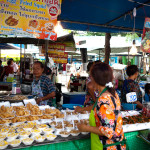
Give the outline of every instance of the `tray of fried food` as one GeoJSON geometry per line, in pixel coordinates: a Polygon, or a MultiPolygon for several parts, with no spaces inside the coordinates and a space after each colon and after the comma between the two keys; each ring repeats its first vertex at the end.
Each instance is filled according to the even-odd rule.
{"type": "Polygon", "coordinates": [[[39,120],[40,119],[39,116],[30,116],[32,115],[26,117],[26,121],[30,121],[39,120]]]}
{"type": "Polygon", "coordinates": [[[13,109],[13,107],[7,107],[3,105],[0,107],[0,113],[7,113],[5,112],[9,113],[12,113],[13,109]]]}
{"type": "Polygon", "coordinates": [[[63,113],[59,112],[58,112],[52,116],[55,116],[53,117],[60,118],[64,118],[65,116],[63,113]]]}
{"type": "Polygon", "coordinates": [[[11,100],[16,100],[21,101],[25,99],[29,99],[25,96],[23,95],[17,95],[13,97],[12,96],[11,100]]]}
{"type": "Polygon", "coordinates": [[[44,114],[46,115],[39,116],[40,119],[53,119],[54,117],[55,116],[44,114]]]}
{"type": "Polygon", "coordinates": [[[123,118],[123,125],[127,124],[131,124],[140,123],[150,122],[150,119],[144,115],[141,114],[141,115],[130,116],[126,117],[123,118]]]}
{"type": "Polygon", "coordinates": [[[29,110],[31,115],[34,116],[42,116],[43,114],[42,110],[39,109],[38,105],[33,105],[30,103],[29,102],[26,106],[28,110],[29,110]]]}
{"type": "Polygon", "coordinates": [[[7,124],[12,123],[12,119],[0,119],[0,124],[7,124]]]}
{"type": "Polygon", "coordinates": [[[47,109],[43,110],[43,113],[46,114],[54,114],[61,113],[58,109],[52,108],[45,108],[47,109]]]}
{"type": "Polygon", "coordinates": [[[16,112],[16,116],[29,116],[30,114],[30,113],[25,106],[13,106],[13,110],[16,112]]]}
{"type": "Polygon", "coordinates": [[[3,119],[11,119],[15,117],[15,114],[13,113],[6,112],[4,113],[0,113],[0,118],[3,119]]]}
{"type": "Polygon", "coordinates": [[[21,117],[23,116],[19,117],[15,117],[12,119],[12,123],[23,122],[27,121],[26,118],[27,117],[21,117]]]}

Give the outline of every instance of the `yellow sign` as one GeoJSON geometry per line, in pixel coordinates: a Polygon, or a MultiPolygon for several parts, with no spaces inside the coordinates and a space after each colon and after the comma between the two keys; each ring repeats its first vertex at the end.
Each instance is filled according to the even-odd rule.
{"type": "Polygon", "coordinates": [[[54,31],[54,28],[57,22],[57,17],[60,13],[60,0],[2,0],[4,1],[0,1],[0,11],[1,17],[0,30],[0,34],[11,35],[17,35],[22,36],[33,37],[41,39],[46,39],[57,40],[57,35],[54,31]]]}

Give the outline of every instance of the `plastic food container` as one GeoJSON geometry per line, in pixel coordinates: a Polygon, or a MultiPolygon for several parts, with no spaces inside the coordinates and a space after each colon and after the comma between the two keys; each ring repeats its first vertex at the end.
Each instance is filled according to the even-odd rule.
{"type": "Polygon", "coordinates": [[[14,140],[18,137],[19,134],[17,133],[10,133],[8,134],[7,135],[7,139],[8,137],[7,142],[10,142],[14,140]]]}
{"type": "Polygon", "coordinates": [[[34,140],[31,138],[26,138],[21,141],[26,145],[31,145],[32,144],[34,140]]]}
{"type": "Polygon", "coordinates": [[[45,134],[51,134],[54,130],[55,129],[49,128],[45,128],[42,130],[44,133],[45,134]]]}
{"type": "Polygon", "coordinates": [[[0,144],[0,149],[4,149],[7,148],[8,144],[9,143],[5,141],[1,141],[0,144]]]}
{"type": "Polygon", "coordinates": [[[71,134],[70,133],[66,131],[62,131],[59,133],[61,137],[67,137],[71,134]]]}
{"type": "Polygon", "coordinates": [[[21,139],[22,138],[28,138],[31,133],[32,132],[27,131],[23,131],[25,132],[20,132],[19,134],[21,139]]]}
{"type": "Polygon", "coordinates": [[[11,142],[10,143],[11,146],[14,147],[18,147],[20,145],[21,141],[20,139],[16,139],[11,142]]]}
{"type": "Polygon", "coordinates": [[[47,139],[48,140],[53,141],[57,136],[53,134],[48,134],[45,136],[47,139]]]}
{"type": "Polygon", "coordinates": [[[44,136],[38,135],[40,136],[35,136],[35,140],[38,142],[43,142],[46,138],[44,136]]]}

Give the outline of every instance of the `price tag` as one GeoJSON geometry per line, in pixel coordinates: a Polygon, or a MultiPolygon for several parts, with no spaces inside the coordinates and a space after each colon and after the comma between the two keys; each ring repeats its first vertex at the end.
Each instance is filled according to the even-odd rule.
{"type": "Polygon", "coordinates": [[[131,103],[137,101],[137,97],[136,92],[131,92],[127,94],[126,95],[126,99],[128,103],[131,103]]]}

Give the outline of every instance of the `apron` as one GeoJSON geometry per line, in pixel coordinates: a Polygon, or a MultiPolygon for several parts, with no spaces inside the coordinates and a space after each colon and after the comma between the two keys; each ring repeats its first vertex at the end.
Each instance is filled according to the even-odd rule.
{"type": "MultiPolygon", "coordinates": [[[[93,133],[91,133],[91,150],[103,150],[103,146],[100,140],[98,135],[93,133]]],[[[96,127],[96,122],[94,114],[94,108],[96,107],[98,99],[97,100],[94,105],[93,109],[91,111],[89,120],[90,124],[90,126],[96,127]]],[[[100,94],[100,97],[107,89],[106,87],[100,94]]]]}
{"type": "MultiPolygon", "coordinates": [[[[125,137],[122,141],[111,144],[103,145],[100,140],[98,135],[93,133],[91,133],[91,150],[103,150],[103,148],[105,148],[116,145],[117,146],[126,144],[126,150],[129,150],[129,148],[126,142],[126,141],[125,137]]],[[[96,107],[98,99],[97,100],[94,105],[93,109],[91,111],[89,120],[90,124],[90,126],[96,127],[96,122],[94,114],[94,108],[96,107]]],[[[115,110],[115,116],[116,114],[118,119],[118,112],[116,109],[116,105],[114,100],[112,99],[113,104],[114,102],[115,110]]],[[[100,97],[107,89],[106,87],[100,94],[100,97]]],[[[117,120],[117,119],[115,120],[116,122],[117,120]]]]}
{"type": "MultiPolygon", "coordinates": [[[[41,87],[40,86],[40,82],[41,84],[40,79],[36,85],[33,81],[32,84],[32,95],[37,96],[39,98],[43,97],[43,93],[41,87]]],[[[43,100],[45,101],[41,101],[39,105],[47,105],[48,101],[49,100],[43,100]]]]}

